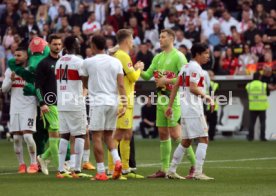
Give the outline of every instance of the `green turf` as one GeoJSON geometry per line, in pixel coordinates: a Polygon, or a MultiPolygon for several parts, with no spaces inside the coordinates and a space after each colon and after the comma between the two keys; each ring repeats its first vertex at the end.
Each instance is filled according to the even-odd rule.
{"type": "MultiPolygon", "coordinates": [[[[17,162],[13,150],[12,143],[0,140],[0,196],[11,195],[26,195],[30,196],[35,195],[39,196],[44,195],[76,195],[80,196],[85,195],[95,196],[102,195],[121,195],[119,196],[127,195],[131,196],[136,195],[142,196],[147,195],[175,195],[179,196],[186,195],[248,195],[252,196],[255,195],[261,196],[265,195],[276,195],[276,142],[264,142],[228,141],[216,141],[210,144],[208,149],[206,162],[204,172],[210,176],[215,177],[215,181],[207,182],[191,180],[182,181],[161,179],[157,180],[144,179],[140,180],[115,181],[101,182],[91,181],[87,179],[56,179],[53,171],[49,177],[42,174],[34,175],[16,174],[17,162]]],[[[138,172],[144,175],[148,175],[159,169],[159,142],[156,140],[136,140],[136,148],[138,167],[138,172]]],[[[184,162],[178,170],[178,174],[185,175],[190,167],[185,158],[184,162]]],[[[25,150],[25,161],[29,158],[25,150]]],[[[94,164],[93,158],[91,158],[94,164]]]]}

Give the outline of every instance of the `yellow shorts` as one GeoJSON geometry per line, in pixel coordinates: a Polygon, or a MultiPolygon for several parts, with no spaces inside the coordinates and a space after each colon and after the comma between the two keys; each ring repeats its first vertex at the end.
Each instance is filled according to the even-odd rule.
{"type": "Polygon", "coordinates": [[[117,123],[116,128],[121,129],[131,129],[133,125],[133,108],[127,108],[126,111],[125,115],[120,118],[117,119],[117,123]]]}

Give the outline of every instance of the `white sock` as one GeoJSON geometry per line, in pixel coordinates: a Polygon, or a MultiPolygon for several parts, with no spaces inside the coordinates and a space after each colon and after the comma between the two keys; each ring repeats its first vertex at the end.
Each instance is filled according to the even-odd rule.
{"type": "Polygon", "coordinates": [[[84,146],[85,140],[82,138],[76,138],[75,141],[75,154],[76,152],[75,156],[76,154],[75,159],[75,171],[81,171],[81,168],[82,158],[84,150],[84,146]]]}
{"type": "Polygon", "coordinates": [[[36,158],[37,154],[37,151],[35,142],[33,138],[33,134],[24,134],[23,136],[26,143],[28,147],[29,157],[30,155],[31,164],[36,164],[37,162],[36,158]]]}
{"type": "Polygon", "coordinates": [[[83,162],[89,162],[90,156],[90,149],[88,150],[84,150],[83,157],[83,162]]]}
{"type": "Polygon", "coordinates": [[[120,161],[121,160],[118,153],[118,151],[115,147],[115,149],[112,149],[110,152],[112,156],[113,160],[114,165],[116,162],[116,161],[120,161]]]}
{"type": "Polygon", "coordinates": [[[181,162],[185,153],[186,149],[187,148],[183,147],[180,143],[175,150],[174,152],[172,161],[170,166],[169,171],[175,173],[178,166],[181,162]]]}
{"type": "Polygon", "coordinates": [[[195,173],[197,174],[201,174],[202,172],[202,168],[205,160],[206,154],[207,149],[208,145],[204,143],[198,143],[198,145],[196,151],[196,164],[195,173]]]}
{"type": "Polygon", "coordinates": [[[59,155],[58,153],[59,157],[58,155],[59,159],[59,165],[58,169],[60,172],[64,172],[64,165],[66,157],[67,151],[67,149],[69,141],[63,138],[61,138],[59,144],[59,155]]]}
{"type": "Polygon", "coordinates": [[[104,173],[105,171],[105,167],[103,162],[101,163],[97,163],[97,173],[104,173]]]}
{"type": "Polygon", "coordinates": [[[70,157],[70,162],[69,162],[70,164],[70,168],[74,169],[75,168],[75,164],[76,154],[71,154],[70,157]]]}
{"type": "Polygon", "coordinates": [[[15,135],[13,136],[14,142],[14,150],[16,154],[19,164],[19,165],[24,164],[23,151],[23,146],[22,142],[23,140],[23,136],[21,135],[15,135]]]}

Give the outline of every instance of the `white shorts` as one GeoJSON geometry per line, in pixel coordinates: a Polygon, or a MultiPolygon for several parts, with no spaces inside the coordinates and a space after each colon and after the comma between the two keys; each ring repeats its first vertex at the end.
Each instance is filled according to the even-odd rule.
{"type": "Polygon", "coordinates": [[[36,117],[37,111],[35,110],[29,110],[29,112],[20,113],[16,114],[11,114],[10,117],[10,132],[21,131],[27,131],[25,130],[36,132],[36,117]]]}
{"type": "Polygon", "coordinates": [[[99,131],[110,130],[112,131],[116,129],[117,113],[118,107],[116,106],[92,106],[91,105],[89,114],[90,118],[89,130],[94,131],[99,131]]]}
{"type": "Polygon", "coordinates": [[[69,133],[73,136],[84,135],[86,134],[86,127],[87,121],[86,112],[84,111],[60,111],[59,114],[59,123],[60,127],[59,130],[60,134],[64,134],[69,133]]]}
{"type": "Polygon", "coordinates": [[[189,118],[181,118],[182,134],[182,138],[185,139],[192,139],[202,137],[208,137],[208,127],[205,119],[204,116],[199,116],[201,117],[189,118]]]}

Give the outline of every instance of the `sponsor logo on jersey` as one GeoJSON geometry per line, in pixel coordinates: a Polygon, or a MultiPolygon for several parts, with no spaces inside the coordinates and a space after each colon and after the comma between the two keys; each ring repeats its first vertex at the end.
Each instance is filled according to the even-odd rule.
{"type": "Polygon", "coordinates": [[[12,87],[19,88],[23,88],[25,84],[25,82],[22,78],[18,77],[14,79],[16,80],[14,82],[13,80],[12,87]]]}
{"type": "Polygon", "coordinates": [[[174,72],[170,71],[165,71],[164,74],[166,77],[167,78],[171,79],[176,77],[176,74],[174,72]]]}
{"type": "MultiPolygon", "coordinates": [[[[165,77],[169,79],[175,78],[176,76],[176,74],[174,72],[170,71],[165,71],[164,74],[165,77]]],[[[173,87],[173,84],[166,84],[166,90],[171,91],[173,87]]]]}

